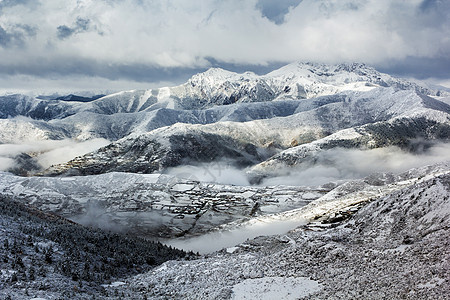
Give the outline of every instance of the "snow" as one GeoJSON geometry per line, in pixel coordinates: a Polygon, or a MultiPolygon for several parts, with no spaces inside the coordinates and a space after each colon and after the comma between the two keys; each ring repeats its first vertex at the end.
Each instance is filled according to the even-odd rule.
{"type": "MultiPolygon", "coordinates": [[[[301,196],[312,189],[301,187],[271,187],[237,186],[209,183],[182,179],[170,175],[121,173],[115,172],[98,175],[67,177],[22,177],[0,172],[0,184],[2,193],[10,195],[25,203],[33,204],[47,211],[58,212],[74,221],[101,227],[112,225],[128,226],[127,231],[146,229],[151,233],[160,234],[154,231],[155,226],[167,229],[162,237],[171,237],[176,233],[186,231],[198,234],[209,230],[222,224],[247,218],[255,207],[257,213],[261,215],[266,213],[284,211],[303,206],[314,199],[303,200],[301,196]],[[271,211],[266,211],[265,206],[271,206],[271,211]],[[283,201],[289,198],[295,199],[295,201],[283,201]]],[[[316,193],[316,199],[322,194],[316,193]]]]}
{"type": "Polygon", "coordinates": [[[157,174],[157,173],[155,174],[144,174],[142,175],[146,180],[148,183],[157,183],[161,176],[161,174],[157,174]]]}
{"type": "MultiPolygon", "coordinates": [[[[188,231],[187,238],[165,240],[167,244],[208,255],[197,260],[168,262],[135,280],[116,281],[103,287],[125,289],[137,284],[149,287],[148,294],[169,298],[176,291],[190,300],[213,294],[210,298],[257,299],[297,299],[316,293],[323,299],[365,297],[354,293],[370,293],[367,299],[388,298],[384,293],[406,290],[418,296],[422,290],[437,290],[446,284],[444,270],[444,259],[443,242],[434,238],[443,236],[449,219],[448,182],[449,165],[444,163],[437,166],[412,170],[404,174],[385,174],[365,179],[334,183],[321,190],[283,186],[236,186],[192,180],[195,169],[189,169],[190,180],[159,174],[134,174],[114,173],[66,178],[20,177],[0,172],[0,190],[18,201],[69,216],[84,213],[88,224],[122,224],[133,233],[158,228],[158,234],[167,233],[168,237],[188,231]],[[360,209],[353,220],[342,226],[333,222],[360,209]],[[437,268],[415,267],[426,262],[428,256],[441,258],[428,264],[437,268]],[[420,280],[410,280],[410,276],[422,276],[420,280]],[[405,276],[397,276],[400,266],[405,276]],[[392,275],[383,272],[392,267],[392,275]],[[385,286],[394,285],[382,290],[377,285],[385,286]]],[[[148,164],[149,147],[136,154],[129,150],[157,142],[161,144],[159,162],[170,149],[185,145],[171,142],[171,137],[215,135],[237,143],[236,150],[249,143],[263,153],[270,148],[270,158],[251,170],[284,172],[285,162],[303,163],[332,144],[352,145],[367,140],[361,147],[377,147],[366,124],[384,124],[388,126],[398,121],[413,122],[421,118],[437,122],[445,128],[449,125],[448,105],[431,101],[426,95],[436,93],[426,87],[394,78],[361,64],[328,65],[305,63],[295,63],[261,76],[248,72],[240,74],[216,68],[193,76],[186,84],[153,90],[120,92],[85,104],[49,102],[19,96],[1,99],[11,104],[10,115],[30,114],[41,104],[47,113],[56,108],[49,121],[22,117],[0,120],[0,144],[17,143],[23,152],[25,142],[72,139],[84,140],[102,138],[116,141],[110,151],[105,148],[70,162],[68,168],[94,163],[102,170],[102,162],[120,165],[127,161],[148,164]]],[[[210,181],[232,178],[232,183],[248,185],[243,172],[217,164],[218,170],[210,181]]],[[[382,161],[361,161],[357,167],[374,171],[382,161]]],[[[406,168],[410,160],[402,159],[396,162],[406,168]]],[[[212,171],[214,166],[209,165],[196,171],[212,171]]],[[[211,152],[223,145],[211,144],[211,152]]],[[[447,159],[444,148],[438,158],[447,159]]],[[[12,162],[4,155],[3,164],[12,162]]],[[[2,277],[10,271],[2,268],[2,277]]],[[[284,177],[279,183],[288,184],[284,177]]]]}
{"type": "MultiPolygon", "coordinates": [[[[448,249],[448,213],[440,215],[438,219],[429,220],[420,217],[440,210],[443,203],[448,202],[448,185],[450,178],[448,164],[441,164],[436,166],[410,170],[401,174],[391,175],[398,182],[380,186],[371,186],[361,181],[355,181],[343,184],[303,209],[303,216],[310,212],[315,224],[310,223],[280,236],[262,236],[191,261],[167,262],[165,268],[136,276],[129,282],[132,290],[146,293],[147,298],[224,299],[400,299],[411,297],[415,299],[444,299],[449,289],[448,249]],[[338,213],[343,215],[347,212],[355,213],[348,219],[343,221],[329,220],[338,213]],[[359,209],[352,205],[363,200],[359,209]]],[[[298,212],[287,212],[288,216],[298,212]]]]}
{"type": "Polygon", "coordinates": [[[235,252],[235,251],[239,249],[239,247],[230,247],[226,249],[226,252],[231,254],[235,252]]]}
{"type": "Polygon", "coordinates": [[[126,283],[121,281],[116,281],[118,282],[113,282],[109,284],[102,284],[101,286],[106,288],[111,287],[118,287],[124,285],[126,285],[126,283]]]}
{"type": "Polygon", "coordinates": [[[183,184],[179,183],[181,184],[176,184],[171,187],[171,190],[178,192],[183,192],[188,191],[194,189],[195,185],[189,184],[183,184]]]}
{"type": "Polygon", "coordinates": [[[321,286],[318,282],[304,277],[261,277],[263,278],[247,279],[240,283],[233,286],[231,299],[238,300],[250,299],[271,300],[275,299],[284,300],[298,299],[309,295],[320,290],[321,286]]]}
{"type": "MultiPolygon", "coordinates": [[[[356,205],[360,205],[369,201],[374,198],[378,198],[409,186],[413,186],[430,178],[428,178],[418,175],[406,180],[401,180],[395,183],[387,184],[382,187],[369,185],[362,180],[357,180],[349,181],[341,185],[314,201],[300,208],[278,213],[257,217],[244,222],[240,221],[234,222],[221,226],[218,230],[196,237],[167,240],[164,243],[184,250],[197,252],[205,254],[220,250],[224,248],[229,248],[250,239],[260,236],[267,236],[284,234],[321,216],[326,215],[340,214],[341,211],[345,211],[356,205]]],[[[443,203],[444,210],[431,212],[425,215],[422,219],[430,219],[431,213],[434,217],[447,214],[447,205],[443,203]]],[[[438,167],[433,176],[446,174],[450,171],[441,171],[438,167]]],[[[438,185],[436,188],[441,194],[445,190],[438,185]]],[[[399,251],[405,250],[400,248],[399,251]]]]}

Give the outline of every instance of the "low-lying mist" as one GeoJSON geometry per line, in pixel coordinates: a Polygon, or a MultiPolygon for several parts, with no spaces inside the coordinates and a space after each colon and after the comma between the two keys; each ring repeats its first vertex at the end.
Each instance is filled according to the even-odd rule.
{"type": "Polygon", "coordinates": [[[250,185],[246,174],[244,170],[236,168],[231,162],[223,160],[224,161],[217,161],[209,163],[203,163],[195,165],[185,165],[167,169],[164,174],[176,176],[180,178],[194,180],[204,182],[211,182],[223,184],[239,185],[240,186],[250,185]]]}
{"type": "Polygon", "coordinates": [[[252,239],[259,236],[264,236],[282,234],[294,229],[301,225],[306,223],[305,219],[299,218],[294,218],[286,220],[276,220],[268,218],[261,218],[256,220],[253,220],[231,230],[225,231],[217,231],[194,237],[168,240],[163,242],[164,244],[188,251],[193,251],[202,254],[206,254],[210,253],[245,242],[248,239],[252,239]]]}
{"type": "MultiPolygon", "coordinates": [[[[306,186],[317,186],[333,181],[363,178],[373,173],[384,172],[398,173],[413,168],[437,163],[450,160],[450,143],[430,143],[422,141],[418,141],[412,145],[412,151],[407,151],[395,146],[367,150],[336,148],[323,151],[315,155],[313,159],[297,166],[271,170],[266,170],[270,173],[279,175],[266,178],[259,184],[260,186],[281,185],[306,186]]],[[[186,179],[243,186],[250,185],[246,169],[238,169],[232,163],[225,161],[216,161],[216,162],[193,165],[185,165],[167,169],[165,173],[186,179]]]]}
{"type": "Polygon", "coordinates": [[[100,138],[79,142],[71,139],[57,140],[46,140],[9,144],[0,144],[0,171],[5,171],[16,166],[14,158],[21,153],[25,153],[33,157],[42,168],[45,169],[51,166],[69,161],[78,156],[86,154],[109,144],[108,140],[100,138]]]}
{"type": "MultiPolygon", "coordinates": [[[[396,147],[390,147],[367,150],[344,149],[338,148],[324,151],[316,156],[315,163],[284,170],[287,175],[265,179],[262,185],[320,185],[331,181],[362,178],[377,172],[389,172],[398,173],[413,168],[437,163],[450,160],[450,143],[436,143],[423,146],[415,145],[413,154],[396,147]]],[[[251,220],[231,230],[225,231],[217,231],[194,237],[166,240],[165,244],[189,251],[193,251],[205,254],[236,245],[261,235],[274,235],[286,233],[304,223],[304,219],[296,217],[289,219],[273,219],[269,216],[251,220]]],[[[231,169],[226,174],[235,174],[243,175],[244,170],[231,169]]]]}
{"type": "Polygon", "coordinates": [[[436,143],[434,144],[425,146],[418,144],[415,148],[413,153],[405,151],[398,147],[393,146],[367,150],[349,149],[337,148],[323,151],[316,156],[314,164],[310,164],[293,168],[286,168],[281,170],[282,176],[268,178],[262,181],[261,185],[291,185],[312,186],[324,184],[331,181],[362,178],[374,173],[385,172],[399,173],[409,169],[433,164],[450,160],[450,143],[436,143]]]}

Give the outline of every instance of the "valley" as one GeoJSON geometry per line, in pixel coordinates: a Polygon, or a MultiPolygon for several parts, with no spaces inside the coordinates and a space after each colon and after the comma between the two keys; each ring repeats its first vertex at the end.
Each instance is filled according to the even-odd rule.
{"type": "Polygon", "coordinates": [[[26,293],[41,297],[69,297],[73,299],[245,299],[265,287],[267,294],[292,299],[291,294],[300,299],[424,299],[425,295],[441,300],[450,291],[448,230],[450,219],[449,207],[450,116],[449,91],[394,77],[358,63],[332,65],[296,62],[263,75],[250,72],[236,73],[216,68],[195,75],[181,85],[154,89],[125,91],[91,98],[72,95],[65,97],[32,97],[18,94],[0,96],[0,195],[6,204],[1,217],[3,256],[10,251],[9,244],[18,239],[22,241],[21,264],[6,257],[1,264],[1,296],[14,295],[18,299],[28,299],[26,293]],[[129,236],[137,246],[128,255],[137,255],[145,243],[168,252],[160,256],[146,252],[145,267],[139,268],[140,261],[130,262],[133,272],[126,272],[111,252],[101,258],[89,253],[106,231],[117,238],[121,246],[129,236]],[[35,228],[52,228],[52,224],[41,225],[42,215],[84,228],[83,235],[96,241],[77,254],[67,246],[68,241],[76,239],[80,231],[70,229],[64,239],[53,241],[51,235],[39,236],[35,228]],[[61,267],[63,261],[82,255],[101,262],[111,276],[104,278],[97,274],[95,282],[61,267]],[[47,279],[42,275],[29,277],[30,267],[45,254],[32,254],[33,247],[43,252],[43,244],[53,244],[57,264],[43,266],[52,275],[47,279]],[[22,219],[10,213],[7,206],[18,205],[17,211],[37,211],[38,220],[26,213],[22,219]],[[65,286],[58,292],[57,278],[71,278],[78,289],[65,286]],[[280,285],[290,292],[276,289],[280,285]]]}

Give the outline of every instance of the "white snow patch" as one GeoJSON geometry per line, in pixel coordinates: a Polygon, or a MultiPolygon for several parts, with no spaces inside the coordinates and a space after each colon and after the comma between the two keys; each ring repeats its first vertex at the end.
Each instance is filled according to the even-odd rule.
{"type": "Polygon", "coordinates": [[[181,184],[177,184],[173,186],[172,186],[171,190],[179,192],[183,192],[187,191],[192,190],[195,186],[191,184],[183,184],[179,183],[181,184]]]}
{"type": "Polygon", "coordinates": [[[255,192],[253,191],[246,191],[242,193],[241,196],[245,198],[249,198],[255,194],[255,192]]]}
{"type": "Polygon", "coordinates": [[[317,282],[305,277],[262,277],[264,278],[248,279],[238,284],[234,285],[232,291],[233,293],[231,299],[239,300],[244,299],[254,299],[269,300],[276,299],[280,300],[297,299],[304,297],[321,290],[321,285],[317,282]]]}
{"type": "Polygon", "coordinates": [[[143,174],[141,175],[145,178],[146,182],[151,183],[157,183],[159,178],[160,178],[161,174],[143,174]]]}
{"type": "Polygon", "coordinates": [[[63,177],[59,179],[62,181],[76,181],[76,178],[70,177],[63,177]]]}
{"type": "Polygon", "coordinates": [[[108,287],[116,287],[121,286],[126,284],[125,282],[117,281],[118,282],[113,282],[110,284],[104,284],[100,286],[107,288],[108,287]]]}
{"type": "Polygon", "coordinates": [[[226,249],[226,252],[232,254],[233,253],[238,249],[240,248],[238,247],[230,247],[226,249]]]}
{"type": "Polygon", "coordinates": [[[389,249],[386,251],[391,252],[395,252],[404,253],[406,249],[410,248],[410,245],[401,245],[397,247],[392,249],[389,249]]]}
{"type": "Polygon", "coordinates": [[[160,272],[164,271],[168,269],[167,264],[163,264],[158,268],[153,271],[156,272],[160,272]]]}

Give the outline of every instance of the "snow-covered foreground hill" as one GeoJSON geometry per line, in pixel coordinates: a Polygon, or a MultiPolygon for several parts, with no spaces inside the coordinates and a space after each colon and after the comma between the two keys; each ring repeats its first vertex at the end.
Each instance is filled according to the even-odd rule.
{"type": "Polygon", "coordinates": [[[81,226],[57,215],[45,212],[18,202],[7,196],[0,195],[0,299],[10,300],[33,299],[108,299],[107,294],[103,291],[102,285],[108,281],[138,273],[151,269],[165,261],[191,256],[182,251],[166,247],[160,243],[156,243],[140,238],[122,235],[81,226]]]}
{"type": "MultiPolygon", "coordinates": [[[[84,299],[93,295],[100,299],[250,299],[256,296],[283,299],[376,299],[380,298],[399,299],[444,299],[450,290],[448,262],[450,258],[448,232],[450,224],[449,196],[450,192],[450,163],[441,164],[413,169],[398,174],[388,173],[373,174],[363,179],[324,185],[320,188],[278,187],[244,187],[202,183],[161,175],[114,173],[94,176],[55,178],[25,178],[2,173],[2,193],[15,201],[59,212],[70,212],[73,207],[82,207],[93,198],[102,197],[100,213],[116,217],[133,230],[133,222],[140,227],[156,218],[139,218],[139,213],[146,205],[162,216],[170,217],[164,221],[175,227],[177,220],[189,219],[191,203],[190,198],[206,201],[204,215],[197,220],[201,235],[185,239],[165,240],[167,244],[210,253],[196,260],[170,261],[155,269],[134,277],[115,277],[112,284],[105,283],[100,291],[93,288],[69,291],[70,285],[62,285],[38,275],[27,293],[22,287],[27,286],[22,278],[4,286],[19,299],[28,299],[30,291],[47,299],[63,295],[71,295],[72,299],[84,299]],[[251,212],[244,217],[235,212],[245,208],[251,200],[251,212]],[[49,294],[38,291],[43,283],[49,294]],[[223,224],[209,233],[203,234],[218,224],[223,224]],[[229,216],[238,219],[230,223],[229,216]],[[167,196],[167,203],[159,201],[167,196]],[[301,208],[287,209],[301,204],[301,208]],[[281,213],[275,211],[289,209],[281,213]]],[[[13,274],[6,269],[3,275],[6,279],[13,274]]],[[[97,214],[92,219],[101,219],[97,214]]]]}
{"type": "MultiPolygon", "coordinates": [[[[310,204],[310,208],[287,213],[284,218],[311,216],[321,210],[321,217],[285,234],[248,240],[238,245],[193,261],[171,261],[150,272],[130,278],[117,290],[138,292],[152,299],[255,299],[358,299],[446,299],[450,291],[450,246],[449,242],[450,214],[449,198],[450,192],[450,176],[447,164],[445,171],[442,167],[416,170],[403,174],[404,180],[378,189],[372,188],[372,194],[363,187],[366,183],[350,183],[353,191],[344,192],[343,201],[339,201],[342,190],[336,190],[335,199],[318,200],[310,204]],[[357,204],[359,200],[367,200],[368,204],[362,207],[352,216],[348,205],[357,204]],[[410,178],[414,173],[420,175],[414,179],[410,178]]],[[[384,180],[392,182],[388,175],[384,180]]]]}

